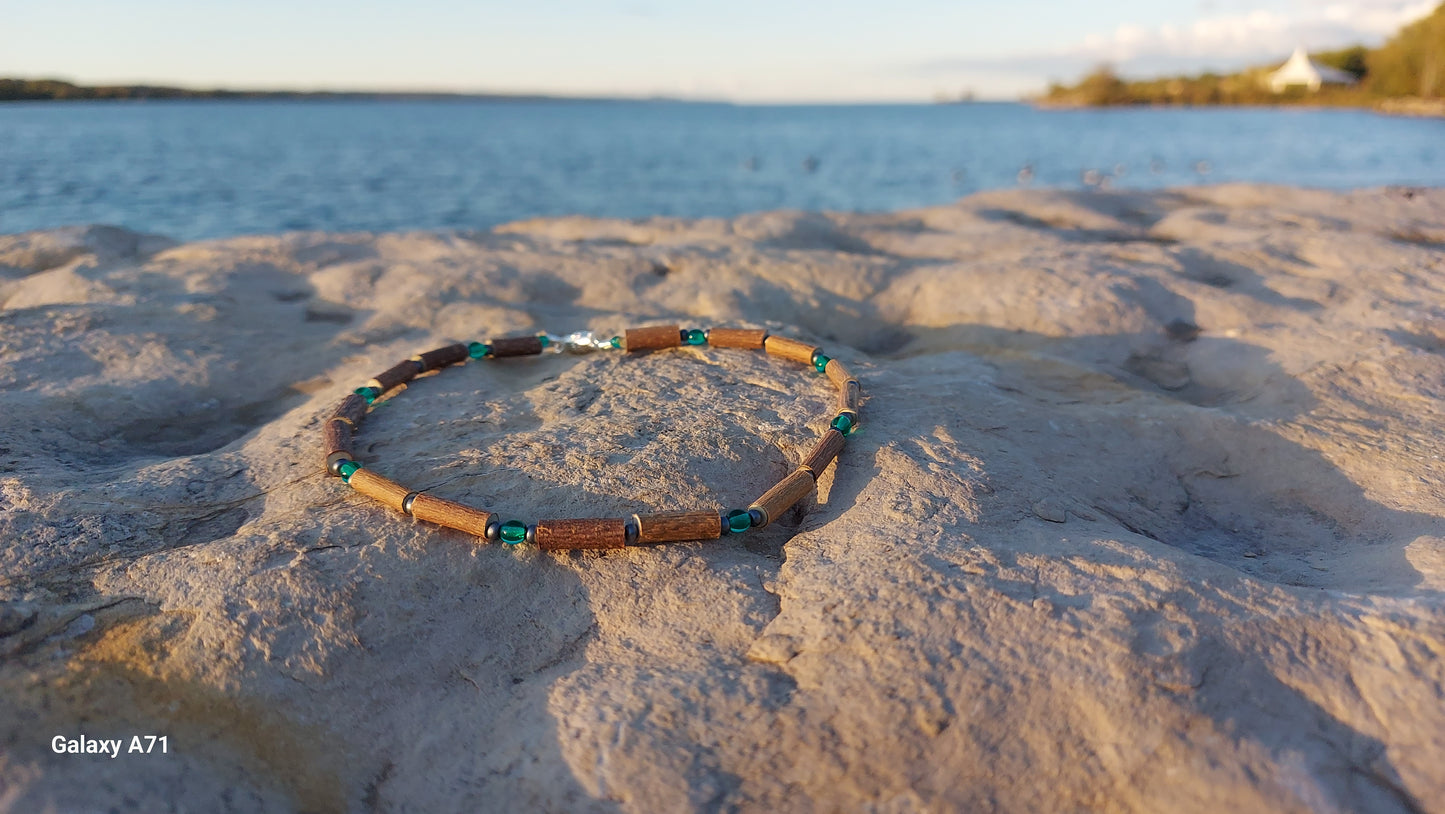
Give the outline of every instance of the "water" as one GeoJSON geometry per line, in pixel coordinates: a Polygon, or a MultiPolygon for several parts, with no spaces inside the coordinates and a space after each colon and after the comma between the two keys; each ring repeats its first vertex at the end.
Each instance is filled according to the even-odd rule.
{"type": "Polygon", "coordinates": [[[1445,185],[1445,120],[1395,118],[1348,110],[1206,109],[1041,111],[1017,104],[747,107],[685,103],[479,102],[225,102],[0,104],[0,234],[77,223],[109,223],[184,239],[287,230],[376,230],[478,228],[531,216],[569,214],[629,217],[657,215],[710,216],[774,209],[881,211],[944,203],[980,189],[1014,187],[1021,167],[1032,165],[1034,186],[1078,187],[1089,168],[1111,176],[1112,186],[1138,188],[1225,181],[1256,181],[1333,188],[1402,184],[1445,185]]]}

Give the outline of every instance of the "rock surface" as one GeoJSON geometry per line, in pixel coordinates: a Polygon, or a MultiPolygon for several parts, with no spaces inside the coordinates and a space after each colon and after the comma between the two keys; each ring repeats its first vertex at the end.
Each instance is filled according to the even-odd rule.
{"type": "MultiPolygon", "coordinates": [[[[287,234],[183,245],[100,226],[0,238],[0,810],[15,811],[820,811],[1445,811],[1445,190],[1390,189],[1340,194],[1245,185],[1149,193],[989,192],[946,207],[884,215],[769,213],[723,221],[546,219],[475,234],[287,234]],[[506,549],[399,517],[322,474],[319,424],[343,395],[397,360],[445,342],[538,331],[598,330],[665,321],[759,326],[820,343],[863,379],[865,425],[811,497],[768,530],[715,541],[585,555],[506,549]],[[50,738],[168,736],[169,754],[54,755],[50,738]]],[[[358,437],[367,464],[404,483],[521,518],[745,505],[798,461],[826,425],[832,390],[813,372],[746,351],[682,350],[466,364],[420,380],[373,411],[358,437]]]]}

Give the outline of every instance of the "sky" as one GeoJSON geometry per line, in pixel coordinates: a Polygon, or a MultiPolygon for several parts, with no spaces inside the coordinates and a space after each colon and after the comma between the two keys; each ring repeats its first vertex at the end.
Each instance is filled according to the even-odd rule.
{"type": "Polygon", "coordinates": [[[515,2],[432,0],[381,3],[368,0],[127,0],[0,0],[0,76],[65,79],[85,84],[151,84],[259,89],[409,90],[677,97],[755,103],[921,101],[971,92],[979,98],[1008,99],[1039,92],[1051,81],[1073,81],[1103,62],[1129,77],[1235,68],[1284,60],[1298,43],[1314,49],[1381,42],[1403,24],[1429,13],[1440,0],[1123,0],[1087,3],[1076,0],[666,0],[534,0],[515,2]]]}

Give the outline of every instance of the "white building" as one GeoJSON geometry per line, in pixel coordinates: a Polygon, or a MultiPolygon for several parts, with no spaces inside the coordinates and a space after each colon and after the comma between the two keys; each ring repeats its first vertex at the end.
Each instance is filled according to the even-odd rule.
{"type": "Polygon", "coordinates": [[[1281,93],[1291,86],[1305,86],[1311,91],[1318,91],[1322,84],[1354,85],[1357,79],[1348,72],[1319,64],[1310,60],[1304,48],[1300,45],[1286,63],[1268,76],[1268,83],[1273,93],[1281,93]]]}

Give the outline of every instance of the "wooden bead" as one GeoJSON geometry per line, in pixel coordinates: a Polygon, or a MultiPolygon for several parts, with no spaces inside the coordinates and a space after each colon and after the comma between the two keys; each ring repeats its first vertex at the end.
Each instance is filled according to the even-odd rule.
{"type": "Polygon", "coordinates": [[[458,530],[485,540],[487,527],[495,518],[494,514],[474,509],[458,503],[421,493],[414,498],[411,507],[411,515],[416,519],[458,530]]]}
{"type": "Polygon", "coordinates": [[[858,381],[849,381],[838,391],[837,402],[837,407],[839,411],[856,413],[859,407],[861,396],[860,387],[858,381]]]}
{"type": "Polygon", "coordinates": [[[842,433],[835,429],[829,429],[819,441],[801,465],[802,469],[807,469],[812,473],[814,480],[835,460],[845,446],[846,438],[842,433]]]}
{"type": "Polygon", "coordinates": [[[363,397],[353,393],[343,400],[332,415],[332,419],[341,419],[353,425],[359,423],[366,413],[368,405],[363,397]]]}
{"type": "Polygon", "coordinates": [[[679,325],[674,324],[639,328],[630,328],[625,331],[625,339],[624,346],[627,351],[634,352],[679,347],[682,343],[679,325]]]}
{"type": "Polygon", "coordinates": [[[384,392],[391,390],[400,385],[412,381],[420,371],[418,360],[409,359],[398,363],[370,380],[367,384],[384,392]]]}
{"type": "Polygon", "coordinates": [[[726,328],[713,328],[708,331],[708,344],[712,347],[754,349],[762,349],[768,334],[765,330],[726,328]]]}
{"type": "Polygon", "coordinates": [[[813,490],[815,485],[814,476],[809,470],[800,468],[794,471],[759,498],[750,506],[750,510],[759,510],[763,517],[763,523],[753,525],[760,528],[768,525],[813,490]]]}
{"type": "Polygon", "coordinates": [[[410,490],[406,487],[400,485],[363,467],[351,474],[348,483],[356,491],[400,512],[404,501],[410,490]]]}
{"type": "Polygon", "coordinates": [[[836,359],[831,359],[827,364],[825,368],[825,373],[834,385],[841,390],[844,389],[849,382],[857,383],[855,379],[844,365],[836,359]]]}
{"type": "Polygon", "coordinates": [[[324,445],[328,456],[335,452],[345,452],[350,454],[353,434],[352,425],[342,418],[333,418],[327,422],[323,430],[324,445]]]}
{"type": "Polygon", "coordinates": [[[542,520],[536,524],[535,540],[541,550],[591,549],[611,549],[624,547],[626,540],[626,522],[621,519],[570,519],[566,520],[542,520]]]}
{"type": "Polygon", "coordinates": [[[810,365],[816,352],[820,350],[817,346],[790,338],[770,335],[765,339],[764,346],[765,350],[768,354],[810,365]]]}
{"type": "Polygon", "coordinates": [[[413,357],[410,361],[421,362],[422,372],[430,371],[461,362],[469,358],[466,344],[457,343],[432,350],[413,357]]]}
{"type": "Polygon", "coordinates": [[[681,512],[683,513],[641,514],[632,516],[638,528],[637,544],[648,544],[670,542],[718,539],[721,535],[721,518],[717,512],[681,512]]]}
{"type": "Polygon", "coordinates": [[[491,356],[497,358],[533,355],[540,355],[543,351],[543,346],[540,338],[536,336],[525,336],[494,339],[489,343],[491,350],[491,356]]]}

